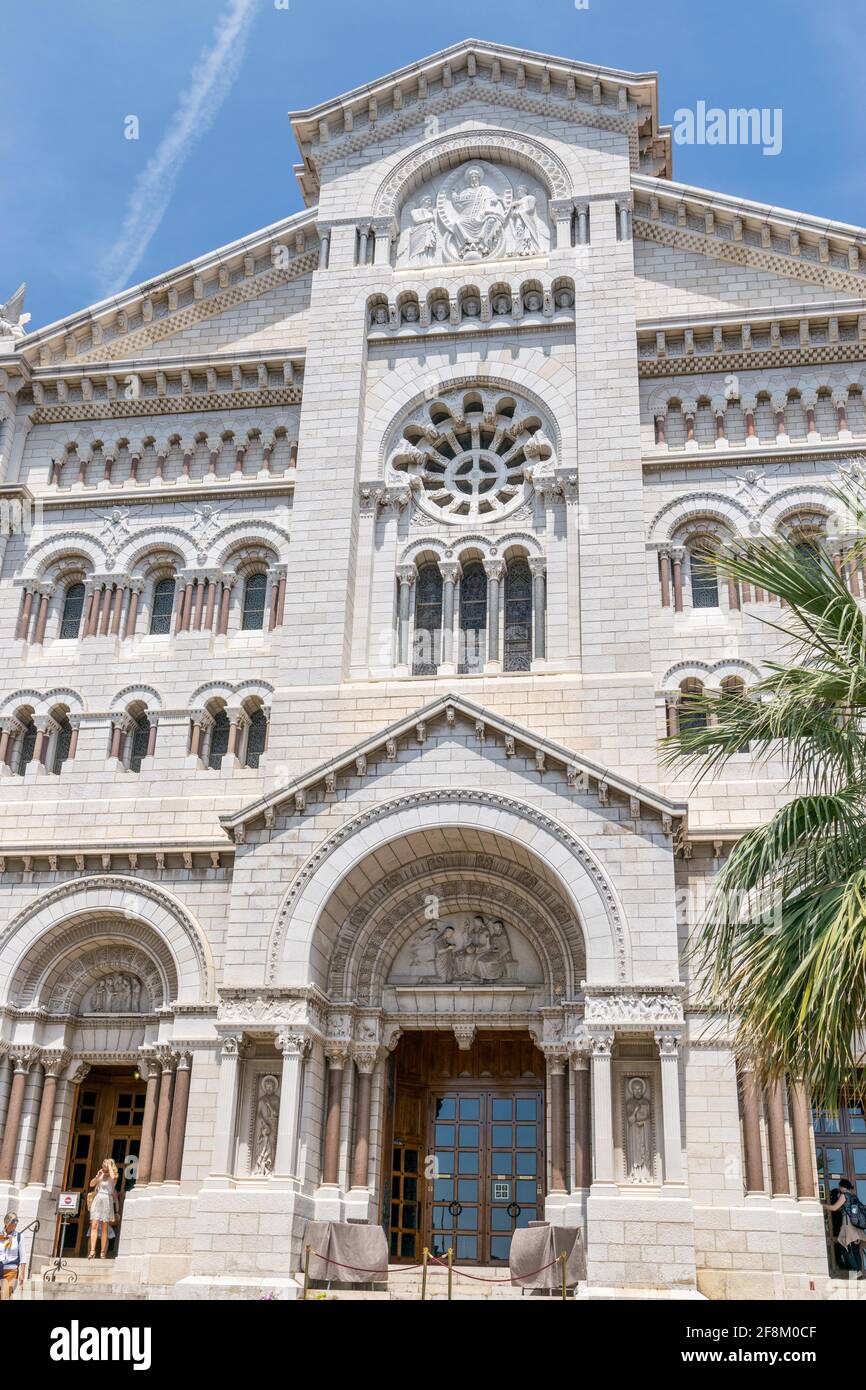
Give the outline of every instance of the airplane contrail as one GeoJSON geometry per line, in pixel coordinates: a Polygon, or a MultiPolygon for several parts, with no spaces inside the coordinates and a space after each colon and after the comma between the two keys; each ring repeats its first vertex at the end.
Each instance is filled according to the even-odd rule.
{"type": "Polygon", "coordinates": [[[195,143],[211,125],[236,79],[242,63],[254,11],[257,0],[229,0],[229,4],[218,20],[210,43],[201,53],[190,74],[187,89],[183,92],[166,133],[136,181],[128,200],[121,230],[103,263],[105,295],[113,294],[126,287],[160,224],[171,200],[178,176],[195,143]]]}

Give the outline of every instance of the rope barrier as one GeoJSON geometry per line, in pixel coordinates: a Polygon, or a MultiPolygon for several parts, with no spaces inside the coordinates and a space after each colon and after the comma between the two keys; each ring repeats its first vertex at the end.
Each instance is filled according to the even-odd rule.
{"type": "MultiPolygon", "coordinates": [[[[456,1266],[452,1266],[453,1273],[465,1279],[492,1284],[501,1283],[520,1283],[559,1264],[563,1257],[559,1256],[552,1261],[528,1273],[517,1276],[508,1275],[502,1278],[470,1274],[456,1266]]],[[[315,1252],[311,1252],[314,1259],[318,1259],[329,1265],[333,1265],[338,1268],[377,1275],[381,1278],[383,1272],[380,1268],[356,1266],[340,1262],[315,1252]]],[[[389,1267],[385,1273],[386,1280],[393,1275],[406,1273],[423,1268],[421,1263],[410,1266],[389,1267]]],[[[430,1253],[429,1259],[433,1263],[448,1271],[447,1262],[430,1253]]]]}
{"type": "MultiPolygon", "coordinates": [[[[479,1276],[470,1274],[454,1265],[452,1271],[460,1277],[480,1282],[484,1282],[492,1284],[499,1283],[518,1283],[533,1277],[537,1274],[551,1268],[562,1261],[560,1256],[549,1263],[533,1271],[517,1276],[508,1275],[504,1278],[495,1278],[488,1276],[479,1276]]],[[[429,1258],[435,1263],[447,1269],[447,1263],[431,1254],[429,1258]]]]}

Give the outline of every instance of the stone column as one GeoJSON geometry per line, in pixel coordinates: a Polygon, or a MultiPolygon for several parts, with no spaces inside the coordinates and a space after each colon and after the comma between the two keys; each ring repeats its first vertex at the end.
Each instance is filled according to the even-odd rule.
{"type": "Polygon", "coordinates": [[[42,645],[44,640],[50,599],[50,591],[42,591],[39,596],[39,603],[33,639],[33,645],[42,645]]]}
{"type": "Polygon", "coordinates": [[[12,1056],[14,1070],[0,1155],[0,1182],[13,1180],[23,1105],[27,1079],[35,1058],[34,1049],[26,1048],[17,1053],[13,1051],[12,1056]]]}
{"type": "Polygon", "coordinates": [[[232,1175],[233,1165],[237,1103],[239,1061],[244,1047],[242,1035],[229,1035],[222,1038],[216,1112],[214,1149],[211,1173],[214,1178],[224,1179],[232,1175]]]}
{"type": "Polygon", "coordinates": [[[398,643],[397,664],[401,673],[408,673],[411,602],[411,595],[416,576],[415,565],[404,565],[397,568],[397,576],[399,585],[398,606],[398,643]]]}
{"type": "Polygon", "coordinates": [[[662,607],[670,607],[671,597],[671,563],[670,552],[663,549],[660,553],[660,574],[662,607]]]}
{"type": "Polygon", "coordinates": [[[30,1185],[44,1183],[53,1128],[59,1073],[69,1061],[69,1055],[65,1053],[44,1055],[44,1080],[28,1181],[30,1185]]]}
{"type": "Polygon", "coordinates": [[[766,1110],[771,1181],[772,1196],[789,1196],[791,1192],[788,1165],[784,1113],[784,1084],[778,1080],[773,1082],[767,1087],[766,1100],[766,1110]]]}
{"type": "Polygon", "coordinates": [[[140,1070],[147,1078],[142,1132],[136,1180],[138,1186],[146,1185],[150,1180],[151,1173],[160,1076],[160,1068],[155,1058],[145,1058],[140,1065],[140,1070]]]}
{"type": "Polygon", "coordinates": [[[592,1158],[590,1080],[589,1060],[585,1052],[572,1053],[572,1066],[574,1071],[575,1143],[574,1176],[573,1187],[579,1189],[589,1189],[592,1179],[592,1158]]]}
{"type": "Polygon", "coordinates": [[[673,578],[674,606],[675,612],[683,612],[682,564],[685,552],[681,549],[676,549],[672,554],[673,578]]]}
{"type": "Polygon", "coordinates": [[[741,1072],[741,1095],[746,1195],[765,1195],[765,1188],[760,1123],[760,1091],[753,1070],[744,1067],[741,1072]]]}
{"type": "Polygon", "coordinates": [[[167,1182],[180,1182],[191,1077],[192,1054],[184,1052],[178,1058],[172,1106],[165,1176],[167,1182]]]}
{"type": "Polygon", "coordinates": [[[277,1137],[274,1170],[275,1176],[296,1178],[299,1117],[299,1106],[304,1059],[310,1047],[309,1039],[301,1034],[294,1034],[286,1031],[277,1034],[276,1045],[282,1056],[282,1069],[277,1137]]]}
{"type": "Polygon", "coordinates": [[[789,1082],[789,1113],[791,1118],[797,1197],[803,1199],[816,1197],[813,1157],[813,1135],[809,1095],[804,1082],[789,1082]]]}
{"type": "Polygon", "coordinates": [[[174,1071],[177,1059],[172,1054],[164,1053],[160,1057],[161,1072],[155,1129],[151,1174],[151,1183],[161,1183],[165,1180],[170,1128],[174,1071]]]}
{"type": "Polygon", "coordinates": [[[546,1054],[549,1083],[549,1098],[551,1117],[550,1133],[551,1139],[550,1193],[568,1192],[567,1169],[567,1090],[566,1057],[554,1054],[546,1054]]]}
{"type": "Polygon", "coordinates": [[[532,578],[532,616],[533,638],[533,656],[536,661],[543,661],[546,656],[546,561],[541,557],[531,557],[528,562],[532,578]]]}
{"type": "Polygon", "coordinates": [[[614,1036],[613,1031],[591,1036],[591,1062],[592,1072],[591,1091],[593,1162],[593,1184],[611,1184],[615,1183],[611,1075],[612,1052],[614,1036]]]}
{"type": "Polygon", "coordinates": [[[679,1035],[657,1032],[656,1037],[660,1057],[663,1127],[664,1183],[682,1183],[684,1179],[682,1157],[681,1123],[679,1085],[679,1035]]]}
{"type": "Polygon", "coordinates": [[[129,590],[129,598],[124,631],[124,640],[128,639],[135,635],[140,594],[140,588],[134,583],[129,590]]]}
{"type": "Polygon", "coordinates": [[[343,1083],[343,1072],[349,1051],[345,1044],[334,1045],[326,1044],[326,1054],[329,1064],[322,1183],[327,1186],[339,1186],[340,1126],[343,1083]]]}
{"type": "Polygon", "coordinates": [[[217,631],[217,636],[226,636],[228,632],[233,578],[223,575],[221,582],[222,586],[217,631]]]}
{"type": "Polygon", "coordinates": [[[28,640],[29,629],[34,595],[32,589],[24,589],[22,597],[22,602],[15,634],[16,640],[28,640]]]}
{"type": "Polygon", "coordinates": [[[487,657],[484,670],[497,671],[501,669],[500,650],[500,594],[502,578],[505,572],[505,563],[501,558],[487,559],[483,563],[488,582],[487,595],[487,657]]]}
{"type": "Polygon", "coordinates": [[[443,604],[441,660],[438,671],[440,675],[454,674],[456,670],[454,662],[454,636],[455,586],[460,574],[460,565],[453,561],[440,561],[439,568],[443,582],[443,604]]]}
{"type": "Polygon", "coordinates": [[[351,1181],[351,1188],[366,1188],[369,1184],[369,1161],[372,1085],[373,1073],[377,1059],[377,1048],[356,1050],[354,1058],[359,1074],[356,1091],[356,1116],[351,1181]]]}

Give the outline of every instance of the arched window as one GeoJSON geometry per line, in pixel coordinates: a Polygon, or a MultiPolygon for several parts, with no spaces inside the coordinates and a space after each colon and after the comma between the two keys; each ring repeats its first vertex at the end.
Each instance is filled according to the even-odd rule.
{"type": "Polygon", "coordinates": [[[680,683],[681,698],[679,703],[678,718],[678,725],[681,733],[689,731],[700,730],[707,728],[707,712],[699,704],[704,692],[703,684],[699,680],[693,679],[687,679],[680,683]]]}
{"type": "Polygon", "coordinates": [[[719,593],[717,572],[704,551],[698,549],[690,552],[690,566],[692,606],[696,609],[719,607],[719,593]]]}
{"type": "Polygon", "coordinates": [[[69,758],[71,749],[73,733],[72,727],[67,716],[62,714],[57,721],[57,730],[55,736],[52,765],[52,771],[55,775],[59,775],[65,762],[69,758]]]}
{"type": "MultiPolygon", "coordinates": [[[[732,676],[724,679],[721,683],[721,692],[723,700],[742,700],[746,698],[746,690],[745,683],[740,677],[732,676]]],[[[745,740],[738,750],[743,753],[748,753],[750,749],[749,741],[745,740]]]]}
{"type": "Polygon", "coordinates": [[[129,765],[131,771],[140,772],[143,759],[147,756],[151,730],[151,726],[146,713],[142,713],[134,718],[131,734],[131,747],[129,765]]]}
{"type": "Polygon", "coordinates": [[[31,715],[22,720],[23,727],[18,742],[17,757],[15,761],[15,771],[18,775],[23,776],[28,766],[33,760],[37,735],[36,727],[31,715]]]}
{"type": "Polygon", "coordinates": [[[508,564],[505,581],[504,596],[504,671],[529,671],[531,660],[532,612],[532,580],[528,562],[524,559],[515,559],[508,564]]]}
{"type": "Polygon", "coordinates": [[[437,563],[427,563],[419,569],[416,587],[413,662],[413,674],[421,676],[436,674],[440,660],[442,616],[442,578],[437,563]]]}
{"type": "Polygon", "coordinates": [[[244,590],[242,620],[241,624],[242,630],[261,630],[264,626],[265,603],[267,584],[267,576],[263,573],[256,573],[249,576],[245,583],[244,590]]]}
{"type": "Polygon", "coordinates": [[[79,634],[85,595],[85,587],[83,582],[75,582],[67,587],[65,593],[59,635],[61,639],[68,640],[77,638],[79,634]]]}
{"type": "Polygon", "coordinates": [[[149,632],[154,635],[164,635],[170,633],[175,593],[175,580],[169,576],[157,581],[154,589],[149,632]]]}
{"type": "Polygon", "coordinates": [[[487,610],[487,578],[482,564],[476,561],[465,565],[460,585],[460,644],[458,669],[460,673],[473,673],[483,671],[485,661],[487,610]]]}
{"type": "Polygon", "coordinates": [[[221,707],[214,713],[210,733],[207,764],[209,768],[216,770],[221,769],[222,759],[228,751],[230,723],[226,710],[221,707]]]}
{"type": "Polygon", "coordinates": [[[267,718],[263,708],[259,706],[252,711],[247,732],[245,756],[244,763],[247,768],[258,768],[261,756],[265,749],[267,736],[267,718]]]}

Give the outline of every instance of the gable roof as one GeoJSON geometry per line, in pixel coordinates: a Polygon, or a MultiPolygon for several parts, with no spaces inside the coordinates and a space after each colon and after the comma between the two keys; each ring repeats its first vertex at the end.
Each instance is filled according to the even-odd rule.
{"type": "Polygon", "coordinates": [[[419,108],[431,115],[442,102],[451,107],[461,85],[468,100],[480,85],[521,109],[580,120],[584,123],[627,131],[634,169],[645,167],[660,175],[671,175],[671,131],[658,120],[658,78],[655,72],[635,73],[477,39],[469,38],[313,107],[289,113],[303,163],[294,169],[308,204],[318,197],[320,164],[341,157],[345,145],[354,149],[383,138],[383,127],[393,132],[403,123],[417,122],[419,108]]]}
{"type": "Polygon", "coordinates": [[[504,742],[507,757],[516,753],[518,744],[536,758],[539,771],[565,770],[569,784],[577,787],[595,784],[595,793],[604,806],[612,794],[628,799],[633,818],[640,817],[642,807],[649,807],[661,817],[666,832],[672,832],[674,821],[686,822],[688,803],[676,802],[510,720],[500,716],[460,695],[445,694],[299,776],[287,785],[252,802],[234,814],[220,816],[220,822],[227,834],[238,843],[243,843],[246,828],[258,821],[273,826],[277,812],[292,801],[298,814],[306,810],[307,794],[319,787],[334,789],[340,774],[367,775],[367,759],[384,751],[387,757],[395,757],[399,744],[413,738],[423,744],[433,723],[444,718],[448,726],[454,726],[458,718],[473,723],[479,738],[498,737],[504,742]]]}

